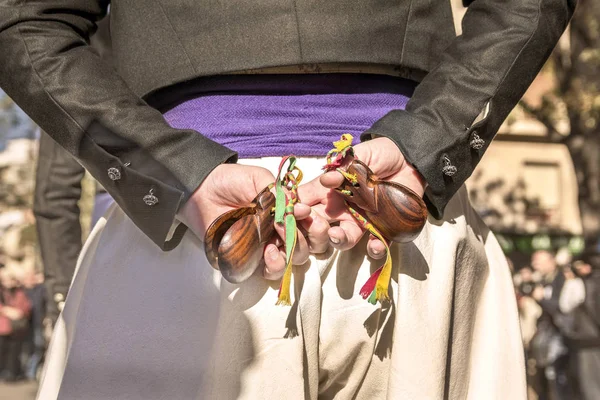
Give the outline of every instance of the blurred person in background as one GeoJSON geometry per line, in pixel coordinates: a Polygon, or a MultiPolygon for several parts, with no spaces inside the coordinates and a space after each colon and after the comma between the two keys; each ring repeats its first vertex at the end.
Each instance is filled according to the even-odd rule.
{"type": "Polygon", "coordinates": [[[5,268],[0,268],[0,379],[8,382],[12,382],[20,380],[24,378],[21,362],[21,352],[24,338],[26,335],[29,324],[28,322],[31,309],[31,305],[24,291],[19,285],[13,274],[5,268]]]}
{"type": "Polygon", "coordinates": [[[568,350],[564,342],[564,338],[560,330],[565,321],[564,317],[559,308],[559,298],[565,282],[565,277],[557,263],[554,254],[545,250],[540,250],[533,253],[531,263],[534,270],[540,274],[541,281],[533,290],[531,295],[541,307],[542,313],[538,320],[536,332],[530,343],[531,354],[536,362],[536,374],[534,386],[540,400],[572,400],[575,396],[573,387],[569,378],[569,359],[568,350]]]}
{"type": "MultiPolygon", "coordinates": [[[[53,326],[64,303],[74,273],[77,260],[82,247],[82,233],[79,204],[82,194],[82,180],[85,174],[85,169],[72,155],[55,141],[46,132],[40,131],[40,138],[33,211],[35,216],[48,296],[47,307],[47,316],[53,326]]],[[[91,39],[91,44],[105,60],[110,60],[110,45],[109,18],[104,18],[98,25],[98,29],[91,39]]],[[[96,192],[90,228],[103,215],[112,203],[112,198],[100,184],[96,183],[96,192]]]]}
{"type": "Polygon", "coordinates": [[[534,279],[534,274],[531,266],[524,266],[515,275],[515,284],[520,318],[523,343],[527,353],[529,347],[529,343],[537,330],[537,322],[543,311],[536,301],[530,296],[538,283],[534,279]]]}
{"type": "Polygon", "coordinates": [[[571,370],[573,378],[577,383],[581,400],[591,400],[600,399],[600,254],[590,251],[573,263],[573,272],[565,274],[567,278],[560,296],[559,303],[560,311],[569,317],[569,324],[565,328],[564,332],[569,349],[572,366],[571,370]]]}
{"type": "Polygon", "coordinates": [[[536,367],[535,359],[531,356],[530,343],[537,330],[537,322],[542,313],[542,309],[538,304],[531,296],[532,293],[539,281],[539,277],[535,274],[530,266],[524,266],[515,273],[514,278],[515,289],[517,300],[523,345],[525,352],[526,367],[528,390],[535,392],[536,382],[536,367]]]}
{"type": "Polygon", "coordinates": [[[44,335],[44,320],[46,313],[47,292],[44,286],[44,277],[42,273],[37,272],[33,269],[28,269],[25,274],[23,281],[23,287],[31,305],[30,325],[26,343],[27,362],[25,368],[25,377],[30,380],[35,380],[45,352],[46,342],[44,335]]]}

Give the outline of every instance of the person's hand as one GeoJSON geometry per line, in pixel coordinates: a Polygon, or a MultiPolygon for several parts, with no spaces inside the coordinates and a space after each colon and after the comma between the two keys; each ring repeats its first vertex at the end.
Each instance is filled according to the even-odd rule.
{"type": "Polygon", "coordinates": [[[537,286],[536,286],[532,292],[531,297],[535,300],[539,302],[545,298],[545,291],[543,286],[539,285],[537,286]]]}
{"type": "Polygon", "coordinates": [[[0,311],[1,313],[11,320],[18,320],[22,318],[23,318],[24,314],[22,311],[16,308],[8,306],[3,306],[0,311]]]}
{"type": "Polygon", "coordinates": [[[573,270],[570,266],[568,266],[563,268],[563,273],[566,280],[571,280],[577,278],[573,270]]]}
{"type": "MultiPolygon", "coordinates": [[[[310,205],[317,214],[322,216],[330,223],[339,223],[338,227],[333,225],[327,232],[333,247],[342,250],[347,250],[355,246],[364,234],[364,230],[347,210],[343,198],[333,190],[343,184],[344,178],[338,171],[332,171],[325,174],[299,188],[299,197],[302,203],[310,205]]],[[[382,180],[392,181],[404,185],[423,197],[426,185],[421,175],[407,162],[398,147],[388,138],[380,137],[354,146],[354,151],[358,159],[368,165],[373,172],[382,180]]],[[[385,257],[385,245],[379,240],[371,236],[366,250],[370,256],[377,259],[385,257]]]]}
{"type": "MultiPolygon", "coordinates": [[[[245,206],[251,203],[258,193],[276,180],[269,170],[259,167],[234,164],[223,164],[216,167],[209,175],[181,209],[177,217],[200,238],[204,238],[206,231],[212,222],[222,214],[232,209],[245,206]]],[[[317,253],[324,253],[328,247],[328,240],[327,231],[329,225],[323,218],[311,212],[310,206],[297,205],[294,212],[299,228],[297,246],[294,253],[293,263],[299,265],[307,261],[310,252],[317,253]]],[[[283,228],[275,224],[276,230],[279,234],[265,246],[264,254],[265,266],[263,273],[265,278],[275,280],[281,277],[285,268],[285,256],[283,228]]]]}

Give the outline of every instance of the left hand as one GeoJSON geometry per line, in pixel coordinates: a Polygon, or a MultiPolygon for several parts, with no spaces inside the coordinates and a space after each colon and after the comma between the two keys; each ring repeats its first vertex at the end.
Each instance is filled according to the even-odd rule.
{"type": "MultiPolygon", "coordinates": [[[[264,168],[252,166],[233,164],[221,164],[213,170],[181,209],[178,218],[200,238],[204,237],[206,230],[218,216],[232,209],[249,204],[263,188],[273,182],[275,178],[271,172],[264,168]]],[[[297,245],[292,262],[297,265],[305,263],[311,253],[323,253],[328,249],[327,221],[312,213],[310,207],[297,205],[294,212],[299,228],[297,245]]],[[[262,275],[268,280],[277,280],[281,278],[285,270],[286,262],[282,239],[284,235],[282,226],[275,224],[275,229],[279,235],[272,240],[266,245],[263,253],[265,264],[262,275]]]]}
{"type": "MultiPolygon", "coordinates": [[[[299,187],[299,198],[303,204],[311,206],[316,213],[322,216],[330,223],[339,222],[339,226],[329,227],[328,234],[332,246],[340,250],[347,250],[353,247],[359,242],[365,231],[347,210],[343,198],[333,190],[343,184],[344,178],[338,171],[331,171],[299,187]]],[[[422,176],[407,162],[399,149],[392,140],[384,137],[379,137],[354,146],[354,151],[357,158],[366,164],[379,179],[395,182],[406,186],[422,197],[426,188],[426,184],[422,176]]],[[[385,244],[371,236],[367,248],[368,255],[377,259],[385,257],[385,244]]]]}

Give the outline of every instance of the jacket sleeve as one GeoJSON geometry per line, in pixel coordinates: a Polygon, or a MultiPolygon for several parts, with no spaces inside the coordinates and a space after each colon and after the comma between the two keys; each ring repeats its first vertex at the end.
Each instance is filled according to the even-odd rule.
{"type": "Polygon", "coordinates": [[[441,218],[447,203],[471,174],[494,137],[503,121],[522,96],[551,53],[572,16],[577,0],[473,0],[462,21],[462,32],[440,56],[440,61],[420,83],[405,110],[393,110],[378,121],[361,136],[364,141],[376,135],[387,136],[397,144],[406,158],[424,177],[428,184],[425,197],[430,213],[436,218],[441,218]]]}
{"type": "Polygon", "coordinates": [[[96,28],[96,22],[106,15],[109,0],[0,0],[0,87],[44,130],[63,147],[76,157],[106,189],[135,224],[153,241],[165,250],[173,247],[174,243],[165,242],[177,211],[191,195],[213,168],[226,161],[235,161],[236,153],[191,130],[172,129],[165,121],[160,112],[150,107],[132,91],[111,66],[102,61],[97,52],[89,46],[89,38],[96,28]]]}

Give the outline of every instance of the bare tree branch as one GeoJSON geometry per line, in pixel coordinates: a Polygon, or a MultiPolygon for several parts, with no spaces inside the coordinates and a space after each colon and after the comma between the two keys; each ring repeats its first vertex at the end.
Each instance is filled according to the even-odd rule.
{"type": "Polygon", "coordinates": [[[562,47],[559,44],[555,49],[551,56],[553,62],[554,72],[558,85],[557,90],[558,88],[559,93],[566,93],[570,90],[573,79],[572,69],[573,65],[571,61],[571,49],[562,47]]]}
{"type": "Polygon", "coordinates": [[[556,142],[562,142],[564,138],[558,131],[554,123],[547,113],[541,108],[536,108],[527,103],[524,99],[521,99],[519,103],[523,110],[535,118],[545,126],[547,130],[547,134],[550,140],[556,142]]]}

